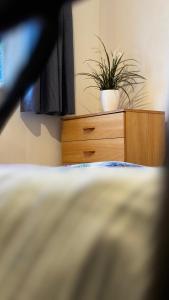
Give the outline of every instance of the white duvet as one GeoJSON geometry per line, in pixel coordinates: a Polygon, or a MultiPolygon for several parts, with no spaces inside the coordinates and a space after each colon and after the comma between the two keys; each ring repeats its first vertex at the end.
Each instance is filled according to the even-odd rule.
{"type": "Polygon", "coordinates": [[[125,169],[77,169],[60,171],[54,168],[25,166],[0,166],[0,299],[5,300],[124,300],[142,300],[151,280],[152,268],[152,258],[154,247],[154,241],[153,236],[158,218],[157,212],[161,203],[162,195],[162,170],[153,168],[125,169]]]}

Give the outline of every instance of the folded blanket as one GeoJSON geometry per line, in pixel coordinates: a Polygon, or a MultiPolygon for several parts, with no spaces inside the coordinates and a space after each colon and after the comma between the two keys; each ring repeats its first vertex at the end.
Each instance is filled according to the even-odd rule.
{"type": "Polygon", "coordinates": [[[0,299],[5,300],[132,300],[143,300],[151,279],[152,270],[151,266],[154,247],[154,241],[153,237],[158,216],[162,190],[162,170],[153,168],[123,169],[74,169],[61,172],[47,168],[29,168],[25,170],[21,168],[0,167],[0,299]]]}

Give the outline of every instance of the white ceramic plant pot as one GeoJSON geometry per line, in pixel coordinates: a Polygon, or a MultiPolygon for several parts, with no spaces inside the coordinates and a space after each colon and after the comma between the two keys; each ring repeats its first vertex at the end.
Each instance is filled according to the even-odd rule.
{"type": "Polygon", "coordinates": [[[101,90],[100,93],[100,98],[103,111],[109,111],[116,110],[118,109],[119,101],[120,97],[119,90],[101,90]]]}

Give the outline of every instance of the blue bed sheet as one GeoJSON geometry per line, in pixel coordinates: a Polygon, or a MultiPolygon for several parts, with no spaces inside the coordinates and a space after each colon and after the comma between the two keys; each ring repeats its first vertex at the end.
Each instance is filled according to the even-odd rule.
{"type": "Polygon", "coordinates": [[[83,168],[100,167],[111,167],[109,168],[116,167],[143,167],[142,165],[134,164],[135,163],[130,163],[118,161],[106,161],[102,162],[86,163],[74,164],[70,165],[66,165],[63,167],[76,168],[83,168]]]}

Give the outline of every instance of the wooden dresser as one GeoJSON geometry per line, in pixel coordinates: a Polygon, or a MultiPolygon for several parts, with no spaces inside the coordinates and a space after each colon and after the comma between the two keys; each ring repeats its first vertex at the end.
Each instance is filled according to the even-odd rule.
{"type": "Polygon", "coordinates": [[[108,161],[123,161],[152,166],[157,166],[162,165],[164,158],[165,117],[164,112],[143,110],[119,110],[119,111],[89,115],[85,115],[70,117],[64,117],[62,120],[62,164],[89,162],[108,161]]]}

